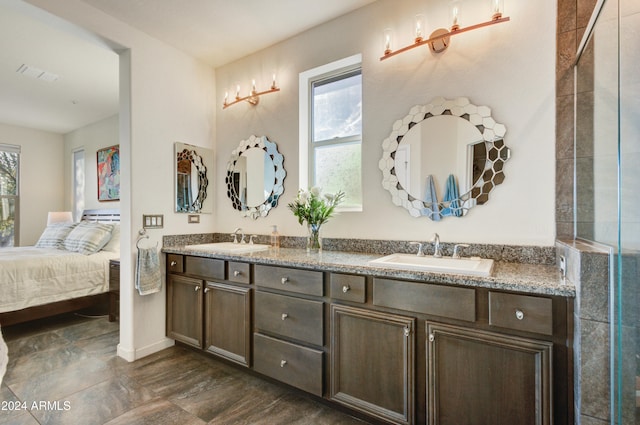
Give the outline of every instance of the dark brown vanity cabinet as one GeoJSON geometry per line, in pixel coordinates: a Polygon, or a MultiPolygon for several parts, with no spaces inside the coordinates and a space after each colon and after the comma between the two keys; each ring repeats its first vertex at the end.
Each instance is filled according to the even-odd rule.
{"type": "Polygon", "coordinates": [[[427,323],[427,354],[428,370],[427,385],[429,425],[492,424],[545,425],[551,424],[552,360],[553,343],[437,323],[427,323]]]}
{"type": "Polygon", "coordinates": [[[391,423],[409,424],[414,422],[414,398],[415,318],[334,304],[331,308],[331,348],[330,397],[334,401],[391,423]]]}
{"type": "Polygon", "coordinates": [[[257,289],[255,299],[254,340],[254,369],[258,372],[318,396],[323,396],[324,314],[324,303],[321,299],[324,293],[323,272],[270,266],[256,265],[254,269],[255,282],[257,289]]]}
{"type": "Polygon", "coordinates": [[[235,282],[242,283],[248,282],[249,264],[229,262],[229,282],[225,282],[225,261],[215,259],[169,254],[167,260],[167,336],[181,342],[197,347],[245,366],[249,366],[251,359],[251,288],[246,285],[236,285],[235,282]]]}
{"type": "Polygon", "coordinates": [[[167,274],[167,336],[176,340],[202,349],[202,323],[203,306],[202,289],[203,283],[201,280],[173,274],[167,274]]]}
{"type": "Polygon", "coordinates": [[[460,425],[567,425],[573,422],[572,357],[572,299],[559,296],[526,294],[472,286],[440,284],[272,265],[255,264],[186,255],[167,254],[167,336],[248,367],[261,374],[327,400],[378,422],[398,424],[460,425]]]}
{"type": "Polygon", "coordinates": [[[214,282],[206,282],[205,293],[205,349],[210,352],[246,366],[250,364],[251,332],[251,292],[250,288],[214,282]]]}

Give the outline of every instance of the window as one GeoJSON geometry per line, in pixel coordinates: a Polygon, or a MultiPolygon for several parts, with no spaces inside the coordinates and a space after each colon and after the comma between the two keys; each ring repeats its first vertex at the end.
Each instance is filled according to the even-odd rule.
{"type": "Polygon", "coordinates": [[[20,147],[18,146],[6,145],[0,144],[0,247],[6,247],[17,246],[19,243],[19,171],[20,147]]]}
{"type": "Polygon", "coordinates": [[[72,168],[73,176],[72,180],[73,188],[73,207],[74,217],[76,221],[79,221],[84,210],[85,202],[85,174],[84,153],[83,149],[73,151],[72,163],[73,162],[72,168]]]}
{"type": "Polygon", "coordinates": [[[345,191],[345,200],[339,209],[343,211],[362,211],[362,176],[361,155],[362,133],[362,90],[361,57],[357,55],[300,74],[301,109],[300,136],[301,187],[320,186],[326,192],[334,193],[340,190],[345,191]]]}

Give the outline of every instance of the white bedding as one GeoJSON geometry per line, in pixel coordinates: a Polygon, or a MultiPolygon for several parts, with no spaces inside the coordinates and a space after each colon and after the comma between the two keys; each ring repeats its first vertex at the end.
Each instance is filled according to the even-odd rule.
{"type": "Polygon", "coordinates": [[[103,250],[89,256],[60,249],[28,247],[0,248],[0,312],[14,311],[33,306],[107,292],[109,288],[108,276],[109,264],[109,259],[117,258],[120,254],[103,250]]]}

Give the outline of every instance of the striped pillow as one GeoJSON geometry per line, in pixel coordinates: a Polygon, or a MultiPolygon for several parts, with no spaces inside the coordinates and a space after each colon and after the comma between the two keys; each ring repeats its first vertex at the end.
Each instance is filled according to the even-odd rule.
{"type": "Polygon", "coordinates": [[[89,222],[81,222],[69,233],[63,243],[65,249],[69,251],[81,253],[87,255],[92,254],[97,252],[105,246],[111,238],[112,234],[113,225],[109,224],[89,222]]]}
{"type": "Polygon", "coordinates": [[[76,227],[77,223],[55,223],[47,226],[37,242],[35,246],[39,248],[63,248],[63,242],[70,232],[76,227]]]}

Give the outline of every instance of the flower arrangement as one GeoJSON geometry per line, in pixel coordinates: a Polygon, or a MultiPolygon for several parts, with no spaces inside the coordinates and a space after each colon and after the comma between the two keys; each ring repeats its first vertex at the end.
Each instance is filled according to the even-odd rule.
{"type": "Polygon", "coordinates": [[[308,233],[307,250],[320,250],[321,246],[320,229],[322,224],[326,223],[332,216],[337,205],[341,203],[345,196],[344,192],[339,191],[335,194],[328,193],[322,194],[322,189],[316,186],[308,190],[300,189],[295,200],[287,205],[288,207],[298,219],[299,224],[307,223],[309,235],[308,233]]]}

